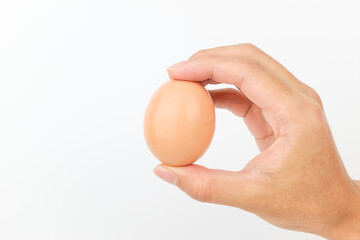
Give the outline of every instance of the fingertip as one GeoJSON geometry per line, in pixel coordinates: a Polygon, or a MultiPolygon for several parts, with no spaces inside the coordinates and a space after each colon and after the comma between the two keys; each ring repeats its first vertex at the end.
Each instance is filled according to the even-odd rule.
{"type": "Polygon", "coordinates": [[[157,166],[153,169],[154,174],[158,177],[164,181],[174,185],[176,185],[177,177],[176,173],[175,173],[172,171],[171,171],[162,164],[161,164],[157,166]]]}
{"type": "Polygon", "coordinates": [[[168,68],[167,67],[167,72],[170,78],[170,79],[174,79],[188,81],[202,82],[208,80],[208,75],[203,66],[201,66],[197,63],[195,61],[195,63],[191,60],[186,60],[181,62],[180,62],[173,65],[168,68]]]}

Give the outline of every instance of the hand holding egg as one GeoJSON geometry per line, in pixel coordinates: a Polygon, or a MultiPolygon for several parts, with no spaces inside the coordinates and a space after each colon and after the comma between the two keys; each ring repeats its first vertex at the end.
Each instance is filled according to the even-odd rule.
{"type": "MultiPolygon", "coordinates": [[[[253,45],[242,44],[199,51],[187,60],[168,69],[169,76],[174,79],[180,79],[184,81],[171,81],[163,85],[153,96],[145,117],[145,134],[150,148],[157,157],[166,164],[155,167],[154,173],[163,180],[175,185],[196,200],[237,207],[253,213],[278,227],[313,233],[329,239],[360,239],[360,181],[352,180],[347,173],[337,149],[324,113],[321,100],[315,90],[300,81],[275,60],[253,45]],[[212,104],[218,107],[227,109],[243,119],[254,138],[261,153],[249,161],[242,170],[229,171],[217,169],[210,169],[196,164],[186,165],[195,161],[205,150],[210,142],[214,125],[212,104]],[[201,85],[194,82],[233,84],[236,88],[209,90],[213,103],[201,85]],[[187,165],[181,168],[172,166],[187,165]]],[[[233,151],[243,150],[243,145],[233,151]]]]}

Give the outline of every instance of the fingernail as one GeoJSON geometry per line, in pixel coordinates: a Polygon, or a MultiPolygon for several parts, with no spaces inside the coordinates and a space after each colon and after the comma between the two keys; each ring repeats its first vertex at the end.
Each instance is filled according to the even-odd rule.
{"type": "Polygon", "coordinates": [[[182,61],[180,62],[179,62],[167,68],[168,72],[169,71],[179,68],[183,66],[188,62],[186,61],[182,61]]]}
{"type": "Polygon", "coordinates": [[[155,175],[159,177],[161,179],[169,183],[174,185],[176,184],[176,180],[177,178],[176,174],[170,171],[164,167],[160,166],[159,166],[154,169],[154,171],[155,175]]]}

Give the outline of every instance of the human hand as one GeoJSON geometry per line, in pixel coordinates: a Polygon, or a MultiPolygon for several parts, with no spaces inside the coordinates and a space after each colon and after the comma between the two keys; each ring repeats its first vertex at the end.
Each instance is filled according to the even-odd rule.
{"type": "Polygon", "coordinates": [[[196,200],[237,207],[253,213],[274,225],[288,229],[313,233],[329,239],[360,239],[360,184],[349,177],[339,155],[326,119],[320,98],[314,90],[297,79],[279,63],[251,44],[241,44],[232,46],[222,47],[199,51],[188,60],[177,64],[168,69],[170,78],[189,81],[197,81],[205,85],[209,83],[225,83],[235,85],[238,90],[229,88],[209,91],[216,107],[228,109],[236,115],[242,117],[248,128],[254,137],[261,153],[250,161],[241,171],[229,171],[210,169],[197,165],[191,165],[183,167],[174,167],[160,165],[154,169],[155,174],[166,181],[174,184],[196,200]]]}

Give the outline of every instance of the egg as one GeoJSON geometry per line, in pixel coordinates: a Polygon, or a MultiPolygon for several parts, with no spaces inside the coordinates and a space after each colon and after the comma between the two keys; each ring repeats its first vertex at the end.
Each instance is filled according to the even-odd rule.
{"type": "Polygon", "coordinates": [[[185,166],[193,163],[205,153],[211,142],[214,134],[215,126],[215,109],[211,98],[208,92],[200,83],[187,81],[175,80],[171,80],[166,82],[158,88],[151,98],[145,113],[144,122],[144,134],[146,142],[152,154],[163,163],[170,166],[185,166]]]}

